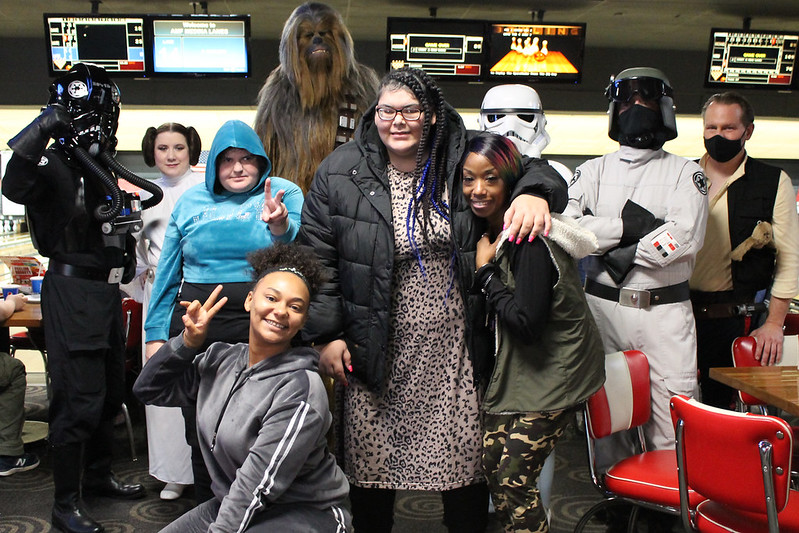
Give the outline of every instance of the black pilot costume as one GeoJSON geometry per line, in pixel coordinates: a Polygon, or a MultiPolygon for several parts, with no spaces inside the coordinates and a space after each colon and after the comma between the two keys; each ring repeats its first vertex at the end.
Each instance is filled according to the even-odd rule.
{"type": "Polygon", "coordinates": [[[81,502],[81,478],[83,491],[116,498],[137,498],[144,495],[144,487],[119,483],[110,470],[113,441],[113,421],[124,399],[124,343],[119,282],[133,276],[135,268],[135,242],[130,233],[141,224],[138,196],[123,192],[117,184],[117,175],[155,194],[145,207],[160,202],[160,189],[125,169],[112,158],[119,111],[119,90],[101,67],[79,63],[50,86],[51,98],[41,115],[8,143],[13,152],[1,184],[4,196],[26,206],[33,242],[39,252],[50,259],[42,288],[42,312],[52,396],[49,411],[49,430],[55,491],[52,525],[66,532],[98,532],[104,529],[85,512],[81,502]],[[44,150],[51,137],[57,141],[44,150]]]}

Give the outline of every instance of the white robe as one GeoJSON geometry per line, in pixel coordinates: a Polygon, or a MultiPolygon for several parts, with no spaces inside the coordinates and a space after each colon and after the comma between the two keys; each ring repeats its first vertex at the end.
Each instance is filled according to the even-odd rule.
{"type": "MultiPolygon", "coordinates": [[[[204,182],[204,175],[190,171],[175,180],[164,176],[153,182],[163,189],[164,196],[161,202],[155,206],[142,212],[143,228],[137,235],[137,277],[130,283],[128,292],[143,304],[142,326],[146,320],[146,313],[152,289],[152,284],[171,213],[179,197],[190,187],[204,182]]],[[[149,458],[149,471],[152,476],[166,483],[193,484],[191,464],[191,450],[185,439],[184,420],[180,409],[173,407],[161,407],[145,405],[149,458]]],[[[146,364],[144,343],[142,343],[142,363],[146,364]]]]}

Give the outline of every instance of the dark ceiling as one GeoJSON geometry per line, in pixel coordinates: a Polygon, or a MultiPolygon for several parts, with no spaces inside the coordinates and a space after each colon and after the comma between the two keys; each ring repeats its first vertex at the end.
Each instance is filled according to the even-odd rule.
{"type": "MultiPolygon", "coordinates": [[[[507,0],[458,1],[454,0],[349,0],[326,2],[341,12],[355,40],[381,41],[385,39],[385,20],[387,16],[428,17],[433,6],[439,18],[474,19],[488,19],[506,21],[531,21],[542,13],[544,22],[587,22],[587,47],[668,49],[677,50],[703,50],[707,47],[710,27],[741,28],[749,19],[752,29],[786,30],[799,28],[799,0],[507,0]]],[[[183,13],[202,12],[201,4],[206,4],[209,14],[251,14],[253,37],[261,39],[275,39],[279,37],[283,23],[299,2],[295,0],[217,0],[191,2],[187,0],[147,1],[103,0],[99,5],[99,13],[183,13]]],[[[0,37],[36,37],[44,35],[42,13],[89,13],[92,7],[91,0],[4,0],[0,5],[0,37]]]]}

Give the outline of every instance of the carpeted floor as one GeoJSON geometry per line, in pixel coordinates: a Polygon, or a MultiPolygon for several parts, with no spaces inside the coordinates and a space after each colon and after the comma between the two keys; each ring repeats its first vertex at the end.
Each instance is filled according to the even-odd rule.
{"type": "MultiPolygon", "coordinates": [[[[146,444],[143,421],[138,411],[134,409],[134,426],[138,461],[131,460],[124,424],[117,427],[118,452],[114,467],[115,472],[123,480],[143,483],[148,491],[147,497],[137,501],[121,501],[99,498],[86,498],[85,503],[92,516],[103,524],[109,533],[143,533],[156,532],[192,506],[191,500],[186,497],[171,502],[160,500],[158,496],[162,484],[148,475],[146,444]]],[[[41,466],[31,471],[0,478],[0,533],[35,533],[51,531],[49,520],[53,489],[50,460],[45,441],[29,444],[30,451],[38,453],[41,459],[41,466]]],[[[556,533],[571,532],[582,514],[601,498],[590,482],[585,455],[585,442],[583,433],[571,427],[566,436],[558,445],[555,482],[553,493],[551,532],[556,533]]],[[[400,492],[396,505],[394,533],[446,533],[441,522],[442,512],[440,499],[437,495],[423,492],[400,492]]],[[[46,397],[43,387],[29,387],[26,402],[26,412],[29,419],[46,419],[46,397]]],[[[493,518],[487,533],[497,533],[502,530],[493,518]]],[[[590,533],[604,531],[604,526],[593,525],[585,530],[590,533]]]]}

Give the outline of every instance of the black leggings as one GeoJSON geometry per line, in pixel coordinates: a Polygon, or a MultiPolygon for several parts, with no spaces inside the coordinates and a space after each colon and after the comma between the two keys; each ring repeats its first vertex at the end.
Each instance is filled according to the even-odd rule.
{"type": "MultiPolygon", "coordinates": [[[[487,526],[489,497],[486,483],[478,483],[468,486],[441,492],[444,514],[444,524],[450,533],[484,533],[487,526]]],[[[355,532],[382,533],[391,533],[393,525],[394,504],[396,491],[391,489],[364,488],[350,485],[350,499],[355,532]]]]}

